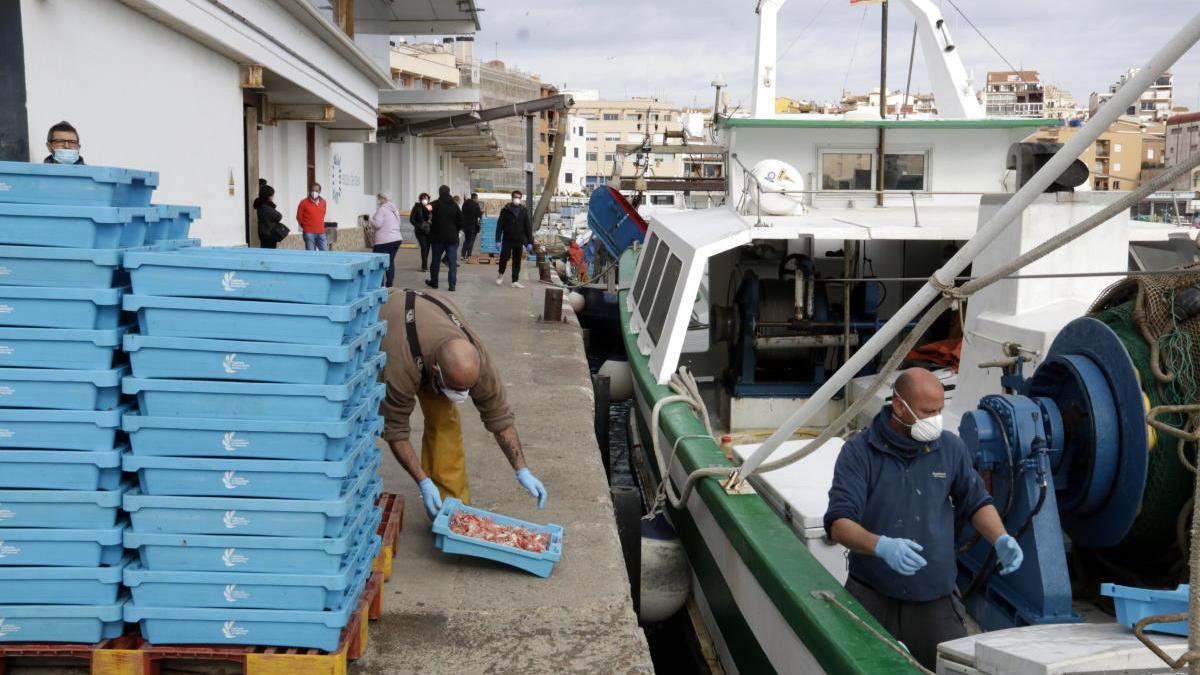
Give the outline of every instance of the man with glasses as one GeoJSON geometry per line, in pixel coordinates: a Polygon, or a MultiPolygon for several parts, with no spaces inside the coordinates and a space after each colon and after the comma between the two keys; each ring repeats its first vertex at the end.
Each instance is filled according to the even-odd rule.
{"type": "Polygon", "coordinates": [[[47,136],[47,148],[50,153],[42,162],[49,164],[76,164],[81,165],[86,164],[79,152],[81,147],[77,130],[68,121],[62,121],[50,127],[47,136]]]}
{"type": "Polygon", "coordinates": [[[504,384],[480,337],[463,321],[461,309],[440,295],[409,290],[392,292],[379,317],[389,323],[382,347],[388,359],[382,378],[386,385],[386,396],[379,409],[385,420],[384,438],[398,461],[418,484],[425,509],[432,520],[440,510],[443,497],[455,497],[470,502],[458,405],[471,399],[515,473],[516,481],[536,498],[539,509],[544,507],[548,495],[545,487],[526,466],[512,411],[508,405],[504,384]],[[410,438],[410,415],[418,401],[425,420],[419,460],[410,438]]]}

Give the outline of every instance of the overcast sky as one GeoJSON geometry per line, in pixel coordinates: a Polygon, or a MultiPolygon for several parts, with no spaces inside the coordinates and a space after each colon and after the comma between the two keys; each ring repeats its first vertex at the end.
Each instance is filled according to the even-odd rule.
{"type": "MultiPolygon", "coordinates": [[[[476,46],[478,57],[488,61],[498,55],[508,65],[541,75],[544,80],[570,88],[599,89],[603,97],[654,96],[683,105],[711,106],[713,96],[710,83],[718,73],[728,82],[731,103],[749,105],[757,20],[754,0],[475,0],[483,10],[476,46]]],[[[1014,67],[1040,71],[1043,80],[1064,86],[1084,106],[1091,91],[1104,91],[1125,68],[1142,65],[1178,27],[1200,9],[1196,0],[1084,0],[1052,2],[1045,0],[953,0],[1014,67]]],[[[778,95],[796,98],[837,101],[844,86],[857,93],[878,85],[879,67],[880,6],[850,7],[850,0],[790,0],[780,13],[778,95]]],[[[942,8],[961,58],[979,90],[988,70],[1007,70],[1006,65],[947,0],[931,0],[942,8]]],[[[901,1],[893,0],[890,11],[888,88],[903,89],[914,21],[901,1]]],[[[1200,111],[1200,47],[1195,47],[1175,65],[1175,103],[1200,111]]],[[[913,75],[913,91],[930,91],[919,47],[913,75]]]]}

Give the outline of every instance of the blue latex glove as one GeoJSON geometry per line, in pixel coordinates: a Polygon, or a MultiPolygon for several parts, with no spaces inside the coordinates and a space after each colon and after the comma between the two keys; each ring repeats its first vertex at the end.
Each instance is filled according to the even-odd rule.
{"type": "Polygon", "coordinates": [[[884,536],[880,536],[875,548],[875,555],[883,560],[890,568],[899,573],[906,576],[912,575],[927,564],[925,559],[918,553],[924,548],[914,541],[907,539],[897,539],[884,536]]]}
{"type": "Polygon", "coordinates": [[[435,519],[442,507],[442,502],[438,488],[430,478],[425,478],[419,482],[422,501],[427,513],[431,520],[435,519]]]}
{"type": "Polygon", "coordinates": [[[1001,575],[1006,575],[1017,570],[1023,562],[1023,552],[1019,544],[1011,535],[1005,534],[995,541],[994,546],[997,556],[1000,561],[1002,566],[1000,572],[1001,575]]]}
{"type": "Polygon", "coordinates": [[[533,246],[532,244],[528,244],[527,246],[526,244],[526,250],[529,254],[533,254],[533,246]]]}
{"type": "Polygon", "coordinates": [[[542,482],[532,474],[528,468],[522,468],[516,473],[516,477],[519,483],[537,499],[539,509],[544,508],[546,502],[548,497],[548,493],[542,482]]]}

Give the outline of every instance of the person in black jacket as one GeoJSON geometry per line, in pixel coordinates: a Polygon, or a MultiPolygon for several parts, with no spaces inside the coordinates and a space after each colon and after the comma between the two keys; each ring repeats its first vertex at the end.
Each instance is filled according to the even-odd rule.
{"type": "Polygon", "coordinates": [[[508,260],[512,258],[512,267],[511,286],[515,288],[523,288],[519,281],[522,248],[532,252],[533,236],[531,221],[528,211],[522,204],[523,193],[518,190],[511,193],[512,201],[504,206],[499,215],[496,230],[496,240],[500,247],[499,269],[496,284],[501,285],[508,260]]]}
{"type": "Polygon", "coordinates": [[[462,206],[463,220],[464,218],[463,231],[462,260],[467,263],[473,254],[475,241],[481,227],[481,220],[484,212],[478,201],[478,193],[471,193],[470,198],[465,201],[462,206]]]}
{"type": "Polygon", "coordinates": [[[426,280],[426,285],[432,288],[438,288],[440,267],[444,257],[448,267],[448,288],[451,292],[456,289],[459,234],[463,228],[463,215],[459,206],[452,197],[448,186],[442,185],[439,189],[439,198],[433,205],[429,236],[432,258],[430,268],[430,279],[426,280]]]}
{"type": "Polygon", "coordinates": [[[282,224],[282,216],[273,201],[275,192],[274,188],[265,184],[260,190],[259,197],[254,201],[258,224],[258,233],[260,241],[260,248],[276,249],[278,243],[287,237],[289,233],[288,228],[282,224]]]}
{"type": "Polygon", "coordinates": [[[428,193],[421,193],[416,203],[411,207],[409,219],[419,246],[422,272],[428,271],[428,257],[430,246],[429,238],[431,215],[430,197],[428,193]]]}

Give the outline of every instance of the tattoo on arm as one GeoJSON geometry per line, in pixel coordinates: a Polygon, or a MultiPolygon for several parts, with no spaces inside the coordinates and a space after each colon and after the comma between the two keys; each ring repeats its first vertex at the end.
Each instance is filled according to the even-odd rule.
{"type": "Polygon", "coordinates": [[[518,471],[526,466],[521,445],[515,426],[510,426],[494,434],[496,441],[514,470],[518,471]]]}

